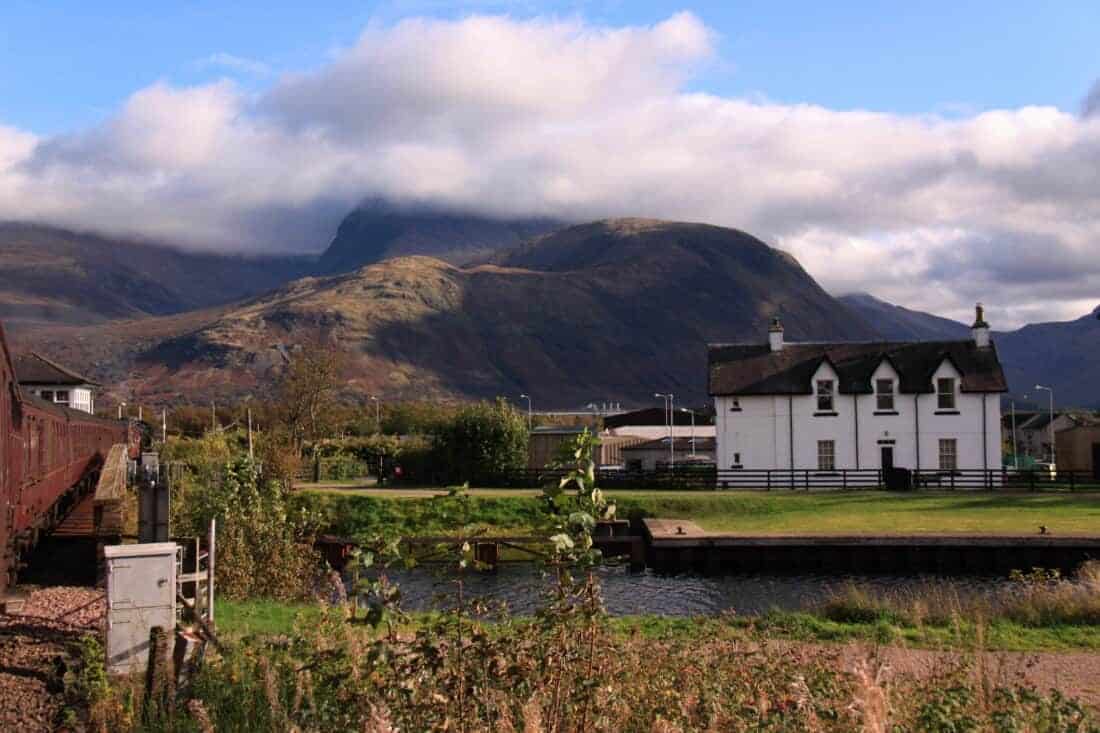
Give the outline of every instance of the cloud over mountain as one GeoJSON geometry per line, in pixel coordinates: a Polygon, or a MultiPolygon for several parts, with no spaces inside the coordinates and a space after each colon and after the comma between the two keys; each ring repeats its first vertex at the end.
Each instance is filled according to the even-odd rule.
{"type": "Polygon", "coordinates": [[[365,196],[429,202],[501,216],[543,216],[574,220],[629,214],[704,221],[742,228],[794,253],[827,288],[868,290],[891,301],[964,318],[973,300],[983,299],[1014,320],[1072,317],[1094,306],[1100,283],[1100,115],[1078,115],[1047,107],[994,110],[963,117],[911,116],[732,98],[688,91],[694,72],[715,57],[712,33],[696,16],[683,12],[653,26],[612,28],[571,21],[476,16],[454,21],[415,19],[365,30],[356,43],[315,70],[282,76],[258,96],[225,81],[187,88],[161,83],[136,91],[111,117],[95,128],[47,138],[0,126],[0,218],[26,219],[231,249],[319,250],[331,236],[340,215],[365,196]]]}

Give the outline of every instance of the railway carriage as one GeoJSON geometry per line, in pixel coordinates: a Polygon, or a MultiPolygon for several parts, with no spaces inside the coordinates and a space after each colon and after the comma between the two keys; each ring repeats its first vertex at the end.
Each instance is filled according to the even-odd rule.
{"type": "Polygon", "coordinates": [[[19,387],[3,328],[0,324],[0,487],[0,599],[15,580],[21,558],[35,545],[41,534],[54,528],[75,504],[94,490],[100,470],[112,445],[119,443],[129,444],[131,453],[139,449],[134,440],[136,433],[127,422],[102,419],[22,393],[19,387]]]}

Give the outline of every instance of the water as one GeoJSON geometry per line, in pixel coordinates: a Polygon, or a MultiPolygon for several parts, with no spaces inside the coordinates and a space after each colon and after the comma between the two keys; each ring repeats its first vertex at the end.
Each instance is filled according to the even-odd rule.
{"type": "MultiPolygon", "coordinates": [[[[733,612],[739,615],[758,615],[774,609],[791,611],[804,610],[824,600],[835,590],[853,582],[873,590],[898,594],[919,593],[931,583],[965,597],[982,596],[993,597],[1007,590],[1010,584],[1006,578],[986,577],[801,575],[734,575],[714,577],[660,575],[651,571],[630,573],[625,567],[601,567],[597,572],[605,605],[610,615],[700,616],[733,612]]],[[[466,572],[462,574],[465,598],[506,603],[513,614],[529,614],[541,606],[552,583],[541,566],[525,563],[501,564],[495,573],[466,572]]],[[[389,578],[401,586],[403,608],[410,611],[434,610],[453,605],[457,594],[456,574],[425,566],[410,570],[390,571],[389,578]]]]}

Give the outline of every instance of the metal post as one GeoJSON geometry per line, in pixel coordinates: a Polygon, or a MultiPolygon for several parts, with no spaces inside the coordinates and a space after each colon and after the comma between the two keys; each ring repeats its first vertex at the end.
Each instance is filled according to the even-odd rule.
{"type": "Polygon", "coordinates": [[[527,394],[521,394],[520,397],[522,399],[526,399],[527,403],[528,431],[531,432],[533,424],[532,403],[531,397],[527,394]]]}
{"type": "Polygon", "coordinates": [[[1052,470],[1056,470],[1056,456],[1055,441],[1053,395],[1053,388],[1036,384],[1034,389],[1047,391],[1049,396],[1049,425],[1050,447],[1050,461],[1052,470]]]}
{"type": "Polygon", "coordinates": [[[1013,399],[1011,402],[1011,439],[1013,454],[1013,468],[1018,470],[1018,455],[1016,429],[1016,422],[1015,403],[1013,399]]]}
{"type": "Polygon", "coordinates": [[[675,465],[674,452],[675,431],[674,428],[674,398],[672,393],[669,393],[669,423],[670,445],[670,469],[674,470],[675,465]]]}
{"type": "Polygon", "coordinates": [[[252,415],[251,408],[248,408],[247,412],[248,430],[248,441],[250,461],[254,463],[254,447],[253,438],[252,415]]]}
{"type": "Polygon", "coordinates": [[[216,519],[211,519],[208,534],[208,568],[207,591],[207,601],[208,623],[212,630],[214,627],[214,605],[215,593],[214,589],[215,567],[215,545],[216,523],[216,519]]]}
{"type": "Polygon", "coordinates": [[[162,444],[166,444],[166,425],[167,427],[166,418],[166,408],[162,412],[162,444]]]}

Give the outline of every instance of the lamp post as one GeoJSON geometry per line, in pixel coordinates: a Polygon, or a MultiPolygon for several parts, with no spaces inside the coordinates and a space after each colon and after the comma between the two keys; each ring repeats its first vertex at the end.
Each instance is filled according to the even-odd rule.
{"type": "Polygon", "coordinates": [[[520,397],[522,399],[526,399],[527,403],[528,431],[531,432],[533,426],[532,405],[532,401],[531,397],[527,394],[521,394],[520,397]]]}
{"type": "Polygon", "coordinates": [[[1034,389],[1047,391],[1049,395],[1049,426],[1050,444],[1051,448],[1050,453],[1050,461],[1052,469],[1055,469],[1056,463],[1055,435],[1054,424],[1053,388],[1036,384],[1034,389]]]}
{"type": "Polygon", "coordinates": [[[127,402],[121,401],[118,406],[118,419],[121,420],[123,419],[123,412],[127,405],[127,402]]]}
{"type": "Polygon", "coordinates": [[[680,408],[681,412],[689,413],[691,416],[691,431],[690,435],[691,455],[693,459],[696,457],[695,422],[695,418],[696,416],[694,410],[686,408],[680,408]]]}
{"type": "Polygon", "coordinates": [[[666,419],[669,433],[669,452],[670,456],[669,465],[670,470],[674,469],[674,431],[673,427],[674,417],[674,398],[672,393],[655,393],[654,396],[659,397],[665,400],[666,419]]]}
{"type": "Polygon", "coordinates": [[[376,433],[381,433],[380,426],[380,402],[379,398],[375,395],[371,395],[369,399],[375,403],[376,411],[376,433]]]}
{"type": "Polygon", "coordinates": [[[1011,441],[1013,453],[1013,467],[1018,470],[1018,454],[1016,428],[1016,421],[1015,400],[1011,400],[1011,441]]]}

